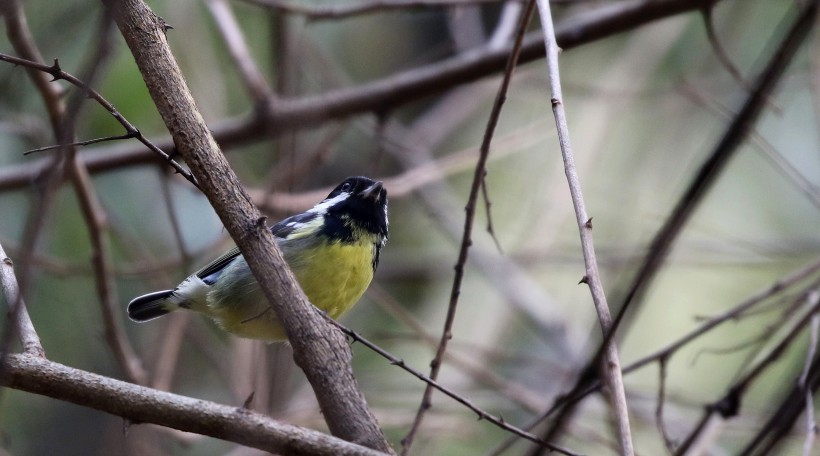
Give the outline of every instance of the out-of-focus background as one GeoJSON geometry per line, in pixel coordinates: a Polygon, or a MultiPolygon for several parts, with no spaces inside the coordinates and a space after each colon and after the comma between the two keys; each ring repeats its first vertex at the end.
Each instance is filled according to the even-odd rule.
{"type": "MultiPolygon", "coordinates": [[[[333,101],[318,95],[349,87],[364,91],[397,74],[415,75],[438,62],[486,54],[511,41],[522,3],[482,2],[455,7],[425,5],[327,17],[315,13],[365,2],[179,0],[148,3],[173,29],[167,35],[199,106],[242,182],[272,220],[306,209],[346,176],[362,174],[385,180],[390,197],[390,238],[371,289],[343,323],[426,373],[442,330],[462,234],[468,192],[493,99],[501,82],[501,69],[415,93],[359,113],[280,127],[253,120],[266,86],[289,103],[333,101]],[[267,82],[252,91],[222,31],[233,16],[251,53],[240,61],[254,63],[267,82]]],[[[708,326],[715,326],[624,375],[635,442],[639,454],[664,454],[695,436],[688,454],[739,455],[759,436],[779,441],[770,454],[813,454],[807,441],[807,412],[817,410],[803,390],[794,426],[762,432],[807,370],[817,376],[810,351],[817,328],[817,263],[820,258],[820,129],[820,34],[810,34],[765,101],[762,114],[681,230],[657,275],[634,303],[617,335],[624,368],[708,326]],[[727,404],[739,400],[736,417],[713,414],[702,431],[695,432],[706,408],[727,404]],[[765,294],[773,284],[802,270],[806,277],[765,294]],[[762,300],[727,319],[720,316],[762,293],[762,300]]],[[[143,324],[129,322],[123,309],[133,296],[172,286],[232,244],[203,195],[135,140],[110,141],[79,148],[105,220],[91,230],[71,180],[51,186],[46,176],[58,152],[23,152],[56,143],[43,100],[23,68],[0,62],[0,243],[12,259],[26,258],[24,298],[49,360],[116,378],[128,379],[107,335],[100,304],[107,292],[126,340],[145,369],[149,386],[239,407],[253,392],[251,407],[286,422],[326,429],[312,392],[284,343],[270,345],[229,336],[199,316],[181,314],[143,324]],[[101,234],[110,268],[107,280],[95,271],[91,232],[101,234]]],[[[723,0],[705,16],[697,8],[565,49],[560,59],[566,111],[587,210],[593,218],[596,252],[611,307],[619,307],[659,230],[725,134],[805,1],[723,0]]],[[[588,287],[578,284],[584,273],[579,237],[554,127],[544,59],[535,58],[517,67],[492,144],[486,181],[491,217],[479,199],[473,241],[441,382],[509,423],[526,427],[570,390],[602,341],[588,287]],[[485,228],[490,217],[498,245],[485,228]]],[[[147,425],[125,426],[120,418],[45,397],[4,389],[0,394],[0,445],[6,455],[103,454],[245,455],[258,453],[227,442],[147,425]]],[[[57,57],[63,69],[87,80],[148,138],[167,144],[166,132],[121,35],[104,18],[101,2],[28,0],[21,12],[46,63],[57,57]]],[[[515,439],[445,396],[436,393],[410,453],[418,455],[539,454],[529,442],[515,439]]],[[[424,383],[354,343],[354,371],[368,401],[393,444],[400,447],[420,404],[424,383]]],[[[531,431],[583,454],[616,454],[617,442],[606,397],[594,392],[561,418],[560,430],[545,435],[560,415],[555,412],[531,431]]],[[[552,3],[559,31],[641,2],[564,0],[552,3]]],[[[124,130],[97,104],[86,100],[75,118],[77,141],[119,135],[124,130]]],[[[0,52],[16,56],[9,13],[5,16],[0,52]]],[[[76,92],[60,80],[67,104],[76,92]]],[[[535,17],[528,30],[541,28],[535,17]]]]}

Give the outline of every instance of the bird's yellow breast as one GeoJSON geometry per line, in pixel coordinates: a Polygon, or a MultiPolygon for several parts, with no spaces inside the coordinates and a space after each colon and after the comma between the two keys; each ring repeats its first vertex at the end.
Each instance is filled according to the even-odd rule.
{"type": "Polygon", "coordinates": [[[351,243],[335,242],[318,245],[300,253],[301,261],[296,261],[291,266],[296,277],[306,295],[312,303],[335,319],[350,309],[360,298],[373,278],[373,260],[375,253],[375,246],[370,242],[363,241],[351,243]]]}

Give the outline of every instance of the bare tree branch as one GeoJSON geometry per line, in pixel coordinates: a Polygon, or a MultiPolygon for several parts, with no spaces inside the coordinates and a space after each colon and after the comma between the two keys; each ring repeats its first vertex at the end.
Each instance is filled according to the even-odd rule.
{"type": "MultiPolygon", "coordinates": [[[[34,356],[45,358],[45,352],[28,313],[16,279],[12,260],[7,255],[0,244],[0,286],[3,290],[4,298],[9,309],[7,313],[8,317],[12,322],[12,326],[20,340],[25,353],[34,356]]],[[[0,365],[0,372],[4,371],[4,367],[0,365]]],[[[10,333],[2,335],[10,338],[10,333]]],[[[4,342],[3,347],[7,348],[8,344],[4,342]]]]}
{"type": "MultiPolygon", "coordinates": [[[[493,415],[476,406],[473,402],[441,384],[435,379],[426,375],[405,363],[402,359],[396,357],[390,353],[351,330],[325,315],[327,320],[346,334],[355,342],[361,343],[390,362],[426,383],[428,387],[438,390],[466,407],[477,414],[479,420],[486,420],[494,425],[515,435],[530,441],[546,449],[570,456],[578,456],[578,454],[568,449],[539,439],[535,436],[517,427],[506,422],[502,417],[493,415]]],[[[409,451],[409,446],[405,445],[402,451],[409,451]]]]}
{"type": "MultiPolygon", "coordinates": [[[[76,159],[76,148],[71,145],[74,134],[76,121],[83,106],[86,94],[92,97],[97,93],[90,89],[88,84],[61,71],[57,63],[50,67],[34,62],[0,55],[0,58],[10,59],[26,67],[34,81],[43,81],[46,73],[56,80],[63,77],[83,89],[79,96],[74,96],[68,104],[64,102],[56,85],[46,84],[41,86],[41,94],[50,114],[53,132],[60,154],[64,155],[63,166],[74,186],[91,239],[94,252],[93,263],[105,327],[106,338],[117,360],[129,379],[135,382],[146,383],[147,373],[142,369],[141,362],[125,337],[121,322],[117,316],[113,283],[112,267],[103,233],[105,222],[104,212],[94,190],[87,172],[76,159]]],[[[12,38],[16,49],[25,55],[39,59],[39,53],[24,19],[22,10],[19,6],[7,8],[7,13],[18,16],[18,31],[12,38]]],[[[104,17],[97,41],[98,46],[88,62],[86,80],[92,80],[107,52],[107,36],[111,28],[111,17],[104,17]]],[[[55,180],[53,186],[60,184],[55,180]]]]}
{"type": "Polygon", "coordinates": [[[186,397],[136,385],[76,369],[33,356],[9,355],[4,377],[0,381],[4,386],[73,403],[122,417],[133,423],[154,423],[172,428],[230,441],[274,453],[293,455],[346,455],[377,456],[383,453],[311,430],[279,422],[258,413],[244,409],[186,397]]]}
{"type": "MultiPolygon", "coordinates": [[[[477,202],[484,178],[492,140],[507,93],[514,69],[517,64],[525,31],[533,13],[535,0],[529,0],[527,7],[521,16],[513,50],[508,59],[501,84],[497,91],[484,133],[479,155],[473,175],[473,179],[465,209],[465,218],[463,230],[447,312],[438,346],[434,357],[430,364],[431,368],[429,377],[433,381],[437,380],[448,343],[452,336],[452,329],[460,296],[465,267],[472,242],[472,231],[477,202]]],[[[421,402],[410,430],[402,440],[402,455],[408,454],[414,438],[426,412],[432,405],[433,383],[427,383],[421,402]]]]}
{"type": "Polygon", "coordinates": [[[601,369],[615,415],[622,456],[630,456],[634,454],[627,404],[618,351],[615,341],[610,336],[614,329],[611,315],[600,276],[592,236],[592,219],[587,214],[579,178],[575,167],[562,94],[558,59],[559,49],[555,37],[550,6],[548,0],[538,0],[539,10],[545,40],[547,69],[549,76],[551,99],[562,157],[580,235],[585,267],[585,274],[581,280],[589,286],[604,338],[608,340],[603,351],[601,369]]]}
{"type": "MultiPolygon", "coordinates": [[[[217,141],[224,149],[266,139],[273,135],[296,129],[313,127],[331,119],[339,119],[362,113],[379,111],[388,106],[393,110],[404,104],[502,71],[512,47],[508,45],[500,48],[479,48],[441,61],[393,75],[355,87],[338,89],[297,99],[277,99],[265,104],[267,111],[257,111],[251,115],[226,120],[212,126],[211,130],[217,141]]],[[[668,17],[700,9],[713,0],[629,0],[601,7],[565,20],[556,28],[556,39],[564,51],[668,17]]],[[[84,153],[82,158],[91,174],[127,166],[161,162],[142,146],[118,145],[84,153]]],[[[48,162],[44,159],[23,165],[0,168],[0,191],[27,186],[48,167],[48,162]]],[[[520,59],[521,64],[544,57],[543,36],[539,33],[531,33],[524,38],[520,59]]],[[[174,144],[170,138],[158,138],[150,141],[158,150],[173,150],[174,144]]]]}
{"type": "Polygon", "coordinates": [[[135,383],[144,385],[148,383],[148,375],[141,360],[125,335],[115,284],[112,262],[107,233],[107,224],[105,212],[94,188],[87,170],[81,164],[72,153],[67,166],[82,212],[91,240],[93,250],[92,263],[96,278],[97,291],[103,317],[105,338],[119,365],[129,380],[135,383]]]}
{"type": "Polygon", "coordinates": [[[730,160],[738,150],[762,112],[769,95],[774,89],[798,50],[803,43],[816,22],[815,17],[818,1],[814,0],[799,13],[799,17],[795,19],[766,66],[755,82],[752,92],[729,126],[714,150],[700,168],[664,223],[650,243],[649,252],[642,263],[619,306],[614,331],[617,329],[627,310],[634,303],[639,303],[644,292],[652,282],[658,270],[678,236],[730,160]]]}
{"type": "Polygon", "coordinates": [[[715,30],[713,13],[714,5],[707,5],[702,10],[703,19],[708,38],[719,61],[737,82],[745,89],[750,90],[753,85],[744,78],[742,73],[734,63],[718,37],[715,30]]]}
{"type": "MultiPolygon", "coordinates": [[[[749,368],[747,372],[729,386],[723,397],[706,406],[701,419],[676,450],[676,455],[685,455],[702,434],[706,423],[711,419],[718,416],[726,420],[739,414],[745,394],[754,382],[781,357],[786,350],[811,321],[820,308],[820,301],[811,299],[819,297],[813,289],[808,299],[802,298],[808,308],[805,314],[789,328],[785,335],[762,358],[749,368]]],[[[815,357],[809,366],[805,390],[796,382],[795,388],[787,395],[778,411],[773,414],[771,420],[754,436],[742,454],[769,454],[769,450],[785,435],[804,408],[806,391],[813,394],[820,385],[820,358],[815,357]],[[755,449],[762,445],[767,449],[762,452],[754,453],[755,449]]]]}
{"type": "Polygon", "coordinates": [[[206,3],[222,37],[226,44],[231,57],[237,67],[252,100],[256,103],[260,103],[269,98],[274,96],[269,85],[254,61],[251,55],[242,31],[230,6],[226,0],[208,0],[206,3]]]}
{"type": "Polygon", "coordinates": [[[597,365],[603,348],[607,346],[609,336],[613,337],[629,308],[640,303],[644,292],[652,281],[675,241],[697,206],[701,203],[708,192],[743,141],[762,111],[768,96],[773,90],[816,21],[814,21],[818,0],[813,0],[793,23],[767,64],[755,82],[753,90],[708,158],[702,165],[690,184],[650,243],[648,251],[620,302],[612,331],[600,346],[595,356],[582,370],[578,380],[570,392],[563,396],[562,403],[548,413],[557,412],[558,417],[544,436],[550,436],[559,429],[566,418],[571,414],[578,397],[583,397],[597,381],[597,365]]]}
{"type": "MultiPolygon", "coordinates": [[[[147,139],[142,136],[138,129],[116,110],[114,106],[95,90],[89,87],[86,83],[61,69],[57,60],[50,66],[34,61],[20,58],[0,53],[0,60],[23,66],[32,71],[45,73],[51,75],[54,81],[62,79],[74,85],[96,101],[114,117],[126,129],[126,136],[136,138],[150,150],[161,157],[168,163],[172,165],[177,172],[196,186],[197,182],[186,169],[174,161],[170,155],[147,139]]],[[[83,143],[67,142],[62,146],[83,143]]],[[[40,169],[34,168],[39,173],[40,169]]]]}

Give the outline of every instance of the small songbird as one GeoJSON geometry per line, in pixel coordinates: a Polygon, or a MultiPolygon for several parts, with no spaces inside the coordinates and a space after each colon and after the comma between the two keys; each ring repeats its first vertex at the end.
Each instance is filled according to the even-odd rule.
{"type": "MultiPolygon", "coordinates": [[[[387,193],[382,182],[363,177],[349,177],[337,186],[324,200],[308,211],[286,218],[270,228],[284,257],[310,302],[334,319],[352,308],[370,284],[379,261],[380,251],[388,238],[387,193]]],[[[187,278],[174,289],[150,293],[136,298],[129,303],[127,310],[130,318],[138,322],[147,321],[180,309],[196,311],[211,318],[225,330],[242,337],[272,341],[284,340],[286,336],[281,323],[267,301],[239,250],[234,248],[187,278]]]]}

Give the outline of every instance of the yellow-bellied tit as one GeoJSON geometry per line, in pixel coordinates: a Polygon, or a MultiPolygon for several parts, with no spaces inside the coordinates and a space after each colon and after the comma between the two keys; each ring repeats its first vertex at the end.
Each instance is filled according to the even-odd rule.
{"type": "MultiPolygon", "coordinates": [[[[385,244],[388,236],[387,193],[382,183],[365,177],[350,177],[337,186],[324,200],[306,212],[286,218],[270,228],[285,259],[311,303],[335,319],[353,307],[370,284],[379,261],[380,250],[385,244]]],[[[196,311],[211,318],[225,330],[242,337],[272,341],[285,339],[284,330],[274,311],[270,307],[243,256],[234,248],[187,278],[173,290],[158,291],[138,297],[130,302],[127,309],[130,319],[140,322],[150,320],[180,309],[196,311]]]]}

